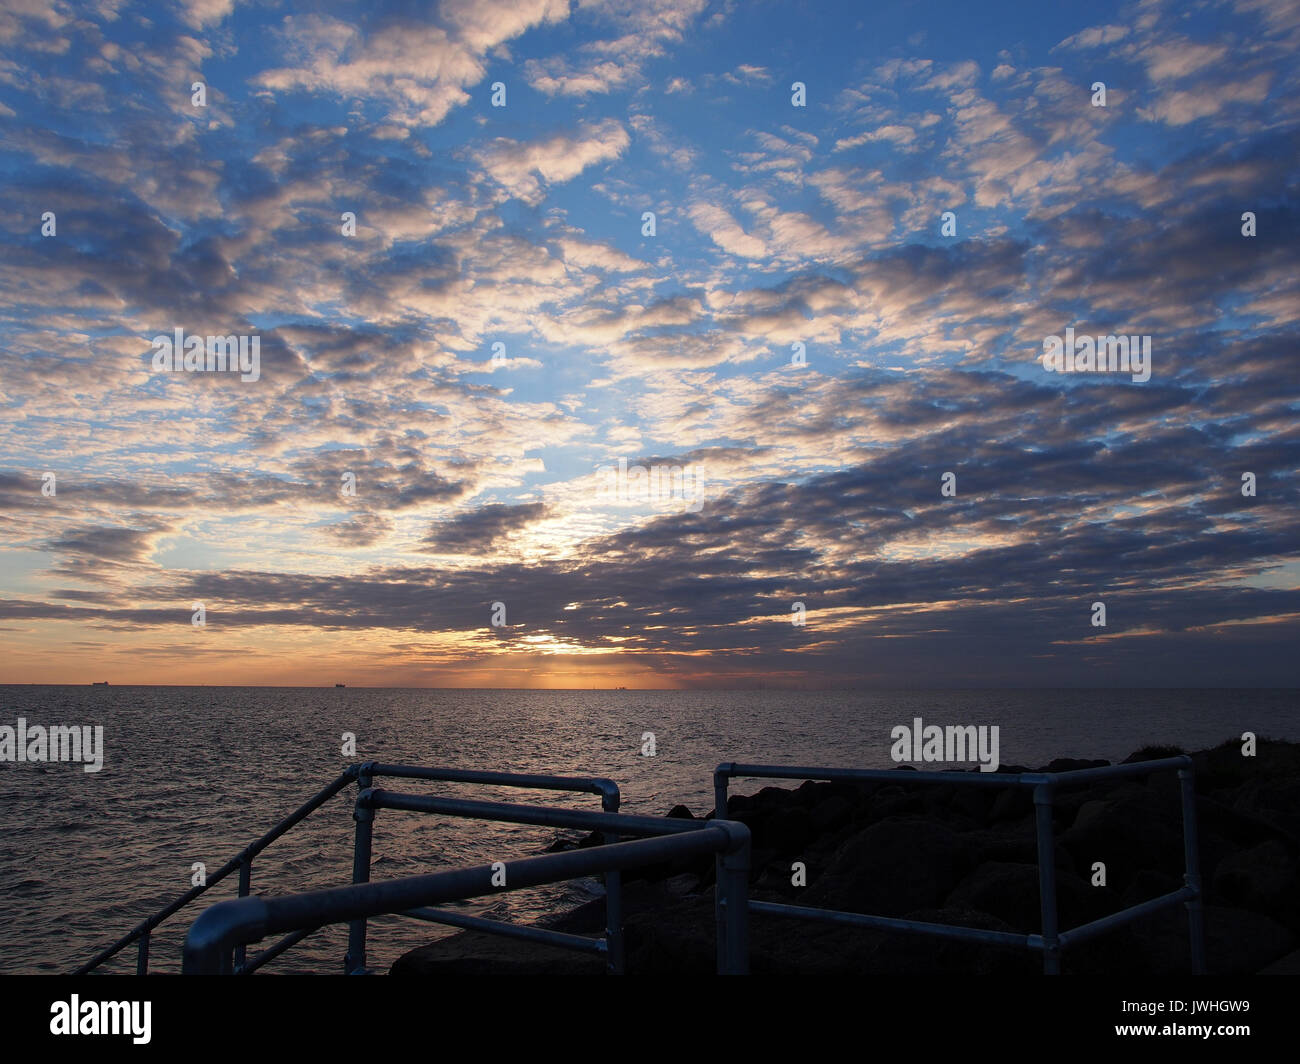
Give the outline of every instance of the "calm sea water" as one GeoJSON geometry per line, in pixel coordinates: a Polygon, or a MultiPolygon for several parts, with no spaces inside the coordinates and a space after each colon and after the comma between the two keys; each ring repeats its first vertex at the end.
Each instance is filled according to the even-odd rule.
{"type": "MultiPolygon", "coordinates": [[[[611,777],[622,786],[624,811],[660,815],[681,801],[700,814],[711,807],[711,771],[720,760],[889,768],[890,728],[919,716],[927,723],[999,725],[1002,763],[1038,766],[1057,756],[1121,758],[1148,742],[1207,747],[1247,730],[1277,738],[1300,739],[1300,692],[1214,690],[779,692],[450,691],[446,690],[0,686],[0,724],[103,724],[106,764],[93,775],[72,764],[0,764],[0,972],[57,972],[69,969],[189,888],[195,861],[213,871],[335,776],[345,763],[359,760],[611,777]],[[357,757],[345,759],[339,750],[344,731],[357,735],[357,757]],[[641,756],[642,734],[655,733],[656,757],[641,756]]],[[[557,837],[551,829],[491,824],[384,811],[377,821],[373,878],[382,879],[539,853],[557,837]]],[[[254,865],[254,892],[281,893],[345,884],[350,880],[354,788],[348,788],[264,854],[254,865]]],[[[599,895],[596,882],[578,882],[465,903],[465,910],[520,921],[599,895]]],[[[452,930],[388,917],[372,924],[369,962],[382,969],[407,950],[452,930]]],[[[267,971],[341,971],[346,929],[323,929],[268,966],[267,971]]],[[[600,808],[596,797],[391,780],[390,789],[600,808]]],[[[163,926],[154,937],[151,969],[177,971],[184,931],[203,905],[200,901],[163,926]]],[[[209,904],[235,894],[233,876],[204,897],[209,904]]],[[[105,970],[134,971],[134,948],[129,948],[105,970]]]]}

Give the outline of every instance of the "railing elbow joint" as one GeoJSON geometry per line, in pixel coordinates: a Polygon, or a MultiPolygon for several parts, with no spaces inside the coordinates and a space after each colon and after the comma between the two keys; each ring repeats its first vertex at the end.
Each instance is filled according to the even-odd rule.
{"type": "Polygon", "coordinates": [[[729,856],[748,851],[751,844],[751,831],[744,823],[722,819],[713,819],[708,830],[719,830],[727,837],[727,843],[722,852],[729,856]]]}
{"type": "Polygon", "coordinates": [[[366,820],[373,819],[377,801],[377,796],[382,793],[379,788],[369,787],[360,791],[355,802],[353,817],[357,820],[366,820]]]}
{"type": "Polygon", "coordinates": [[[621,800],[621,796],[618,784],[612,780],[604,778],[595,778],[591,781],[596,792],[601,796],[603,805],[611,805],[616,810],[621,800]]]}
{"type": "Polygon", "coordinates": [[[203,911],[191,925],[184,943],[183,971],[188,974],[217,974],[223,962],[223,955],[236,945],[265,938],[268,909],[266,902],[257,897],[247,897],[220,902],[203,911]]]}

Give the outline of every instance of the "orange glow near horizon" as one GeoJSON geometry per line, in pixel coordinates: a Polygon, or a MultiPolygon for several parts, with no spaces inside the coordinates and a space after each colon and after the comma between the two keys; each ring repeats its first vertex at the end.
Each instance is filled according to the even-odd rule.
{"type": "Polygon", "coordinates": [[[163,643],[141,631],[95,633],[89,640],[84,626],[54,622],[7,633],[7,654],[0,668],[0,684],[88,684],[105,680],[114,685],[304,686],[409,687],[536,689],[678,689],[689,685],[615,649],[587,648],[538,632],[500,640],[482,633],[390,633],[286,629],[241,629],[232,636],[213,626],[185,631],[163,643]]]}

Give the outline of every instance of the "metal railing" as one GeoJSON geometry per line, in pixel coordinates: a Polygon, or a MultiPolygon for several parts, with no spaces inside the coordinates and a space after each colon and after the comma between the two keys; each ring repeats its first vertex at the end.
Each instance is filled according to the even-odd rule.
{"type": "MultiPolygon", "coordinates": [[[[239,871],[238,897],[250,896],[253,859],[351,783],[357,782],[362,789],[369,788],[375,777],[404,778],[599,794],[604,810],[617,811],[620,799],[618,786],[612,780],[596,777],[573,777],[424,767],[368,762],[349,766],[305,803],[208,877],[202,885],[192,888],[73,971],[72,975],[84,975],[94,970],[133,943],[138,943],[136,975],[148,974],[150,940],[154,929],[233,873],[239,871]]],[[[280,943],[247,962],[242,948],[235,954],[236,970],[251,973],[311,933],[304,931],[291,940],[280,943]]],[[[492,921],[483,921],[483,930],[512,927],[492,921]]],[[[446,923],[467,919],[456,914],[446,914],[446,923]]],[[[368,879],[369,853],[367,849],[366,864],[368,879]]],[[[354,851],[354,875],[358,857],[354,851]]],[[[616,880],[614,894],[619,894],[616,880]]]]}
{"type": "MultiPolygon", "coordinates": [[[[692,821],[396,794],[369,789],[358,799],[371,808],[395,808],[623,834],[643,834],[651,837],[464,869],[348,886],[275,898],[244,897],[216,903],[199,915],[187,933],[183,959],[183,974],[234,974],[236,953],[250,943],[285,932],[287,944],[321,927],[346,921],[353,927],[376,915],[395,914],[423,918],[426,906],[557,882],[594,874],[714,853],[723,869],[715,893],[718,935],[717,952],[718,974],[748,974],[748,888],[751,834],[744,825],[724,820],[692,821]]],[[[567,935],[549,942],[572,947],[567,935]]]]}
{"type": "Polygon", "coordinates": [[[1205,947],[1193,761],[1185,756],[1055,773],[998,773],[836,769],[724,763],[714,771],[715,818],[727,818],[729,780],[736,777],[852,782],[932,783],[1032,788],[1034,805],[1042,933],[1027,935],[755,900],[748,901],[750,911],[807,920],[937,936],[1042,951],[1044,974],[1059,974],[1063,949],[1180,902],[1187,908],[1192,971],[1198,975],[1205,974],[1205,947]],[[1064,931],[1058,928],[1053,803],[1055,789],[1103,779],[1138,776],[1177,768],[1180,783],[1185,867],[1183,888],[1064,931]]]}
{"type": "Polygon", "coordinates": [[[87,974],[134,942],[138,944],[137,974],[147,974],[151,931],[238,869],[240,897],[211,906],[194,921],[185,940],[184,972],[251,973],[321,927],[344,921],[350,925],[345,972],[365,973],[367,922],[372,915],[399,915],[605,955],[608,972],[624,971],[621,870],[713,852],[717,863],[715,910],[719,973],[742,974],[748,972],[748,913],[755,912],[837,924],[925,934],[1041,951],[1045,974],[1059,974],[1062,949],[1180,902],[1187,910],[1193,972],[1205,973],[1204,934],[1193,768],[1190,757],[1180,757],[1059,773],[998,774],[813,768],[725,763],[714,770],[715,806],[713,820],[699,821],[620,815],[618,785],[603,778],[551,776],[366,763],[352,766],[207,879],[74,971],[87,974]],[[1040,934],[1018,934],[748,899],[750,840],[748,828],[727,819],[728,781],[737,777],[855,782],[932,783],[1032,788],[1035,810],[1041,920],[1040,934]],[[1053,807],[1055,789],[1103,779],[1138,776],[1177,768],[1180,783],[1185,863],[1183,888],[1062,932],[1058,925],[1053,807]],[[374,813],[386,809],[601,832],[603,845],[486,866],[370,883],[374,813]],[[352,886],[272,898],[250,897],[252,859],[353,781],[358,783],[352,886]],[[435,908],[440,903],[562,881],[603,872],[606,886],[606,926],[603,940],[435,908]],[[378,777],[418,779],[599,794],[603,812],[397,793],[372,787],[378,777]],[[285,937],[248,960],[246,944],[283,932],[285,937]],[[493,877],[504,870],[507,886],[496,885],[493,877]],[[623,835],[649,836],[632,842],[619,841],[623,835]]]}
{"type": "Polygon", "coordinates": [[[240,874],[238,891],[241,897],[249,896],[251,886],[251,868],[253,859],[274,841],[282,836],[349,784],[357,780],[360,766],[349,766],[339,776],[287,817],[207,878],[204,883],[191,889],[73,971],[72,975],[83,975],[92,971],[134,942],[138,942],[136,975],[147,975],[150,939],[154,929],[238,869],[240,874]]]}
{"type": "MultiPolygon", "coordinates": [[[[354,812],[356,824],[353,863],[353,884],[370,881],[374,815],[381,807],[458,816],[476,816],[469,812],[449,812],[440,806],[450,800],[407,795],[394,796],[417,804],[387,805],[371,796],[388,796],[388,792],[372,790],[373,779],[380,777],[459,782],[521,788],[593,793],[600,795],[605,813],[617,813],[620,802],[619,787],[611,780],[594,777],[569,777],[394,765],[369,762],[359,766],[359,795],[354,812]]],[[[424,908],[413,916],[431,922],[595,952],[603,945],[609,974],[623,974],[623,950],[621,878],[617,867],[605,871],[606,936],[602,944],[589,939],[442,909],[424,908]]],[[[344,972],[352,974],[365,971],[367,924],[364,917],[351,922],[344,972]]],[[[617,836],[604,836],[605,843],[618,841],[617,836]]],[[[276,954],[273,948],[265,952],[268,960],[276,954]]],[[[486,806],[492,803],[468,803],[472,806],[486,806]]],[[[450,803],[460,809],[465,803],[450,803]]],[[[250,972],[261,964],[246,967],[250,972]]],[[[498,819],[479,815],[479,819],[498,819]]]]}

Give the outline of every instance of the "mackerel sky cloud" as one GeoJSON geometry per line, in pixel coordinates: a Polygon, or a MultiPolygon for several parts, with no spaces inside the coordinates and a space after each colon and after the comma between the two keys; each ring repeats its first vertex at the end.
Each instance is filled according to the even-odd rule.
{"type": "Polygon", "coordinates": [[[1300,625],[1300,203],[1300,4],[1288,2],[936,5],[639,0],[528,0],[331,4],[42,0],[0,12],[0,148],[5,252],[0,260],[0,682],[243,683],[504,686],[1296,685],[1300,625]],[[1151,375],[1046,372],[1044,340],[1073,333],[1151,337],[1151,375]],[[155,371],[152,338],[258,336],[261,374],[155,371]],[[703,498],[610,490],[620,464],[630,470],[695,470],[703,498]]]}

